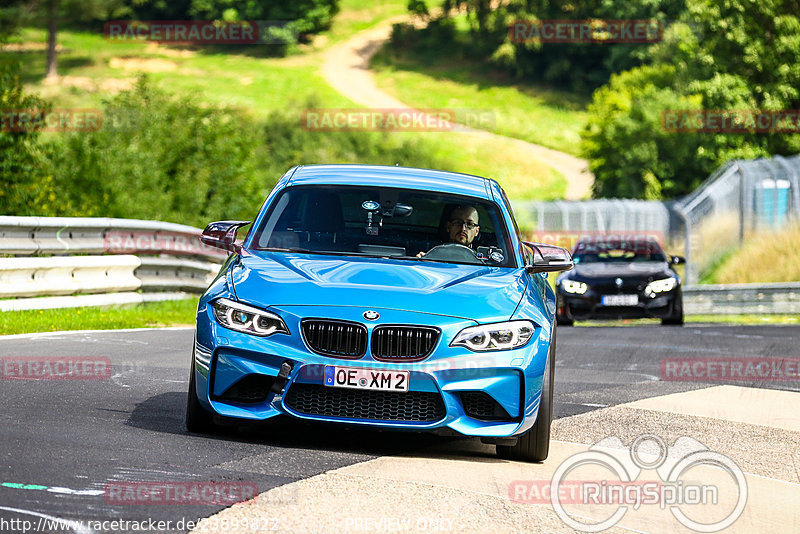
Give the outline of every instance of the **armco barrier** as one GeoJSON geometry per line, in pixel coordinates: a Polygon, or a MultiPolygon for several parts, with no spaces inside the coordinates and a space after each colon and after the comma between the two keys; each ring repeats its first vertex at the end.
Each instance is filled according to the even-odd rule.
{"type": "Polygon", "coordinates": [[[724,315],[747,314],[795,314],[800,313],[800,282],[786,283],[686,286],[683,291],[685,313],[689,315],[706,314],[724,315]]]}
{"type": "Polygon", "coordinates": [[[202,293],[208,286],[220,269],[220,265],[203,262],[171,258],[140,257],[141,266],[135,270],[135,275],[141,282],[142,289],[146,291],[185,291],[195,293],[202,293]]]}
{"type": "Polygon", "coordinates": [[[63,295],[70,295],[80,293],[99,293],[138,290],[143,283],[134,275],[134,270],[141,265],[141,260],[135,256],[123,255],[121,256],[78,256],[56,257],[14,258],[0,258],[0,298],[63,295]]]}
{"type": "Polygon", "coordinates": [[[200,229],[173,223],[128,219],[96,218],[0,216],[0,254],[20,256],[25,255],[62,254],[161,254],[207,257],[220,261],[228,255],[224,252],[204,245],[199,241],[200,229]]]}
{"type": "Polygon", "coordinates": [[[217,273],[227,253],[202,244],[199,239],[201,230],[189,226],[153,221],[105,218],[33,217],[0,216],[0,257],[0,276],[0,311],[135,303],[148,301],[187,298],[204,290],[217,273]]]}

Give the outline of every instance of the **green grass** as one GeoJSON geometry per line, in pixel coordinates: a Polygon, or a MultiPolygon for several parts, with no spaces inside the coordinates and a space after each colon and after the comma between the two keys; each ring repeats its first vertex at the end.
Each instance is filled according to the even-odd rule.
{"type": "MultiPolygon", "coordinates": [[[[59,56],[59,74],[64,78],[60,84],[44,84],[45,54],[43,49],[21,52],[1,52],[0,60],[20,60],[23,64],[23,79],[27,89],[52,101],[56,107],[97,107],[109,94],[129,86],[140,74],[145,73],[160,87],[173,92],[191,93],[208,102],[239,107],[258,117],[275,110],[302,106],[310,98],[327,107],[345,107],[353,104],[330,88],[318,72],[319,56],[314,54],[275,58],[250,55],[257,51],[251,47],[229,48],[225,50],[148,45],[144,43],[109,42],[101,34],[73,31],[63,31],[58,34],[62,50],[59,56]]],[[[45,30],[27,29],[14,39],[19,43],[44,43],[45,30]]]]}
{"type": "Polygon", "coordinates": [[[0,312],[0,335],[73,330],[98,330],[151,327],[186,326],[194,325],[198,300],[192,299],[185,300],[158,302],[112,307],[90,307],[65,309],[0,312]]]}
{"type": "Polygon", "coordinates": [[[800,238],[800,223],[778,231],[760,231],[747,235],[743,246],[727,254],[714,266],[712,271],[706,278],[707,282],[723,284],[746,283],[795,282],[800,281],[800,249],[797,245],[800,238]]]}
{"type": "MultiPolygon", "coordinates": [[[[450,46],[426,47],[424,52],[418,53],[408,49],[398,50],[385,47],[373,58],[372,65],[379,87],[391,94],[406,104],[421,108],[434,108],[488,110],[495,112],[493,123],[484,129],[507,136],[520,139],[579,156],[580,133],[587,120],[586,106],[587,100],[561,91],[517,83],[506,74],[486,63],[472,58],[470,53],[457,49],[457,43],[450,46]]],[[[466,41],[469,37],[461,36],[461,41],[466,41]]]]}
{"type": "Polygon", "coordinates": [[[339,42],[348,38],[354,34],[377,24],[386,19],[407,14],[407,0],[385,0],[381,1],[369,0],[341,0],[340,5],[341,11],[335,18],[332,27],[326,32],[322,34],[322,38],[317,40],[325,45],[339,42]]]}

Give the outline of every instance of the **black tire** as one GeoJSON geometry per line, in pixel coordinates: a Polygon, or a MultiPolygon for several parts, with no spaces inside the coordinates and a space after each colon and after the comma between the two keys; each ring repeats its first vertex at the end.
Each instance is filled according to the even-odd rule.
{"type": "Polygon", "coordinates": [[[512,446],[497,445],[497,456],[504,459],[531,462],[543,462],[548,456],[549,452],[550,434],[553,412],[553,391],[556,348],[556,329],[554,325],[552,339],[544,372],[543,388],[537,420],[533,427],[519,437],[517,444],[512,446]]]}
{"type": "Polygon", "coordinates": [[[556,319],[557,325],[562,326],[573,326],[574,322],[570,315],[569,308],[565,303],[561,308],[564,313],[563,315],[556,313],[556,319]]]}
{"type": "Polygon", "coordinates": [[[194,357],[192,362],[187,400],[187,405],[185,419],[185,425],[187,430],[192,433],[216,433],[220,428],[213,422],[213,415],[206,410],[200,403],[197,397],[196,389],[194,357]]]}
{"type": "Polygon", "coordinates": [[[574,324],[574,320],[570,319],[565,316],[557,315],[556,320],[556,321],[559,326],[573,326],[574,324]]]}
{"type": "Polygon", "coordinates": [[[675,297],[673,301],[673,310],[671,315],[662,319],[662,325],[677,325],[679,326],[684,324],[683,303],[682,298],[682,294],[679,292],[675,297]]]}

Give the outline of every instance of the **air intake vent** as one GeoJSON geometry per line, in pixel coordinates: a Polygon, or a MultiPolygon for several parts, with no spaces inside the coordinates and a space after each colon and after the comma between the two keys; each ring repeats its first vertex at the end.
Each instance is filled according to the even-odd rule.
{"type": "Polygon", "coordinates": [[[251,374],[239,380],[225,391],[219,398],[220,400],[237,402],[242,403],[260,403],[266,400],[273,382],[274,378],[270,376],[255,374],[251,374]]]}
{"type": "Polygon", "coordinates": [[[324,355],[344,358],[357,359],[365,355],[367,343],[367,330],[365,326],[358,323],[343,321],[316,319],[302,320],[301,327],[304,339],[312,351],[324,355]]]}
{"type": "Polygon", "coordinates": [[[432,422],[444,418],[446,412],[442,398],[438,393],[424,392],[391,392],[368,390],[341,389],[316,384],[296,383],[291,385],[286,395],[285,402],[290,409],[302,414],[314,415],[352,419],[366,419],[382,421],[432,422]]]}
{"type": "Polygon", "coordinates": [[[467,416],[480,420],[491,421],[511,420],[513,419],[500,404],[489,395],[483,392],[476,391],[472,392],[463,392],[460,394],[464,410],[467,416]]]}
{"type": "Polygon", "coordinates": [[[440,331],[434,327],[417,326],[389,325],[391,326],[379,326],[373,331],[371,349],[373,358],[382,361],[415,361],[423,359],[430,354],[439,338],[440,331]]]}

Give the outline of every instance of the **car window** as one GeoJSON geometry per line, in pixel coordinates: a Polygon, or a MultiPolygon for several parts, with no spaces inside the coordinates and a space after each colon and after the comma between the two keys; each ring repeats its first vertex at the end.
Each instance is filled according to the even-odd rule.
{"type": "Polygon", "coordinates": [[[576,264],[581,263],[641,262],[655,261],[666,262],[667,258],[660,245],[653,240],[637,239],[627,240],[599,241],[595,240],[581,241],[577,244],[573,252],[573,260],[576,264]]]}
{"type": "Polygon", "coordinates": [[[389,256],[412,261],[442,261],[454,263],[469,263],[508,267],[515,266],[514,255],[510,253],[508,232],[496,204],[475,198],[424,191],[395,188],[351,186],[296,186],[285,189],[271,204],[251,243],[252,249],[367,256],[389,256]],[[457,227],[464,224],[476,237],[463,243],[452,242],[448,222],[457,227]],[[461,248],[452,246],[429,253],[435,246],[461,244],[461,248]],[[465,222],[464,208],[476,211],[465,222]],[[473,218],[477,220],[478,226],[473,229],[473,218]]]}

